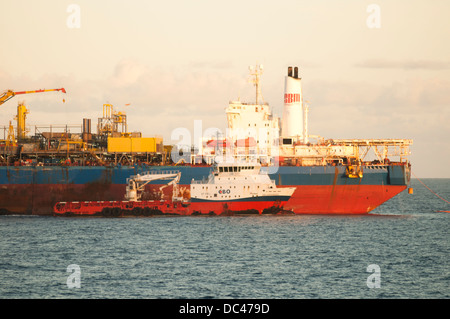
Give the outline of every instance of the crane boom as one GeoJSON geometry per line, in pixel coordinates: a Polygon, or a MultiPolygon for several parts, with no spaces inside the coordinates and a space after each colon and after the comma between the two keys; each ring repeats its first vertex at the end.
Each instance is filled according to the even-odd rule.
{"type": "MultiPolygon", "coordinates": [[[[176,186],[179,181],[181,176],[181,172],[177,171],[157,171],[153,172],[147,172],[142,175],[138,174],[127,178],[127,182],[125,199],[131,201],[136,201],[140,199],[145,186],[152,181],[158,180],[162,180],[173,179],[165,187],[172,185],[176,186]]],[[[164,186],[159,190],[161,191],[164,186]]]]}
{"type": "Polygon", "coordinates": [[[7,101],[12,98],[16,95],[25,94],[36,93],[40,93],[54,91],[61,91],[62,93],[66,93],[66,91],[64,88],[61,88],[57,89],[44,89],[29,91],[19,91],[15,92],[11,90],[8,90],[2,93],[2,95],[0,95],[0,105],[1,105],[7,101]]]}

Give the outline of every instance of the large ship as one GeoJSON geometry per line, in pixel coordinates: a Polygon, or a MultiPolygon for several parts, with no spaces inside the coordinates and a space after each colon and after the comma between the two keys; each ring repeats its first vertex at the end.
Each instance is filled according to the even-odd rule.
{"type": "MultiPolygon", "coordinates": [[[[0,141],[0,214],[26,214],[51,215],[58,202],[123,201],[130,177],[149,172],[155,174],[174,169],[180,174],[177,187],[191,190],[190,205],[200,202],[210,211],[223,210],[224,202],[203,196],[215,196],[204,192],[193,196],[198,190],[191,187],[206,187],[212,172],[221,163],[243,163],[244,167],[254,167],[250,163],[257,163],[258,171],[269,179],[273,190],[291,192],[290,196],[284,197],[283,210],[298,214],[366,214],[406,189],[410,180],[409,146],[413,143],[408,139],[327,139],[308,133],[308,105],[304,100],[298,68],[288,67],[285,83],[283,117],[279,118],[273,115],[268,104],[263,101],[260,86],[261,66],[250,69],[256,92],[256,102],[230,101],[226,109],[227,133],[222,135],[200,136],[192,145],[164,145],[161,137],[146,138],[135,132],[131,133],[127,131],[126,114],[115,111],[110,103],[103,106],[103,117],[99,118],[96,134],[92,133],[90,119],[84,119],[79,133],[74,133],[75,129],[59,128],[55,126],[35,127],[35,136],[25,137],[24,132],[30,131],[18,120],[16,130],[10,125],[4,128],[4,139],[0,141]]],[[[141,201],[156,201],[164,198],[173,198],[173,187],[169,187],[159,180],[155,180],[145,185],[141,201]]],[[[264,208],[258,206],[257,201],[242,203],[232,210],[249,210],[253,208],[261,212],[264,208]]],[[[232,206],[239,201],[230,197],[223,200],[232,206]]],[[[18,119],[25,117],[22,103],[22,110],[18,112],[18,119]]]]}

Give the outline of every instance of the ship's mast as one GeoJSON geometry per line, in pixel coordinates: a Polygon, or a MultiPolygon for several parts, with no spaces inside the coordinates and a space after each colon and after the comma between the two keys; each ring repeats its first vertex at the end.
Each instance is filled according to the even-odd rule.
{"type": "Polygon", "coordinates": [[[262,101],[263,100],[260,88],[260,76],[262,75],[263,71],[263,65],[256,65],[255,67],[251,66],[249,66],[250,73],[251,74],[249,75],[253,77],[249,80],[255,85],[256,91],[256,105],[258,105],[259,98],[261,97],[262,101]]]}

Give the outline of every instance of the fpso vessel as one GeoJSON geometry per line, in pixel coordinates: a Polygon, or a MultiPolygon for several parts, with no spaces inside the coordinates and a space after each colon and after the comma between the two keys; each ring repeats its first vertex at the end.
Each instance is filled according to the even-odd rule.
{"type": "MultiPolygon", "coordinates": [[[[66,164],[44,165],[39,162],[39,152],[34,149],[28,156],[36,155],[30,165],[0,166],[0,214],[27,214],[50,215],[58,202],[88,202],[123,201],[129,177],[152,172],[156,173],[174,169],[181,174],[176,186],[182,189],[191,189],[193,181],[207,180],[211,175],[215,162],[257,163],[277,189],[292,190],[283,202],[283,210],[298,214],[366,214],[407,188],[410,180],[410,164],[407,158],[412,141],[404,139],[326,139],[308,134],[308,105],[304,102],[298,68],[289,67],[285,83],[283,119],[273,116],[267,103],[262,102],[259,81],[262,70],[261,65],[251,69],[256,89],[256,101],[252,103],[243,103],[239,101],[231,101],[226,110],[228,124],[226,136],[201,136],[195,143],[197,147],[180,157],[181,144],[173,146],[171,161],[167,160],[156,164],[142,160],[137,164],[137,153],[122,151],[119,155],[128,159],[127,166],[117,162],[118,152],[108,155],[116,160],[107,163],[98,157],[106,151],[96,153],[88,150],[78,151],[78,158],[89,155],[100,159],[95,165],[70,165],[66,164]]],[[[161,201],[160,194],[170,199],[174,188],[156,180],[146,185],[142,196],[142,200],[161,201]]],[[[224,204],[217,208],[209,205],[210,210],[221,210],[224,204]]],[[[194,207],[197,199],[189,197],[194,207]]],[[[66,156],[70,157],[69,147],[66,156]]],[[[77,157],[72,155],[72,162],[77,157]]]]}

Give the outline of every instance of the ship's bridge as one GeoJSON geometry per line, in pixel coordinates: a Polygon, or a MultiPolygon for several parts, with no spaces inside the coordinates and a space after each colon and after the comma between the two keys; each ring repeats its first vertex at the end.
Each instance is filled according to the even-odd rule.
{"type": "Polygon", "coordinates": [[[217,164],[214,168],[214,174],[217,175],[219,174],[224,176],[231,175],[248,175],[259,174],[260,172],[261,165],[258,163],[219,163],[221,164],[217,164]]]}
{"type": "Polygon", "coordinates": [[[259,163],[219,163],[214,166],[213,171],[208,177],[202,180],[192,180],[191,184],[216,184],[233,183],[231,184],[240,183],[259,183],[272,184],[267,172],[260,170],[261,166],[259,163]]]}

